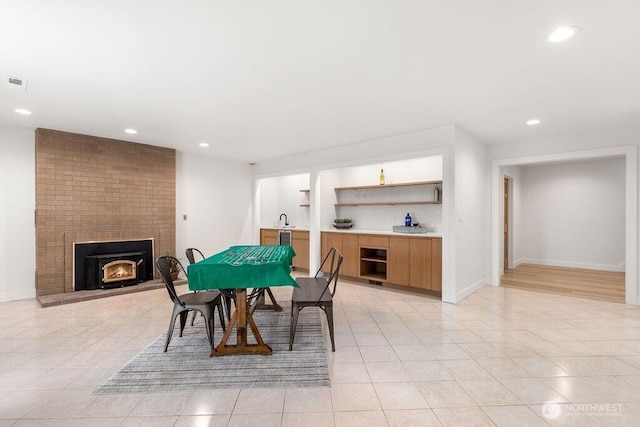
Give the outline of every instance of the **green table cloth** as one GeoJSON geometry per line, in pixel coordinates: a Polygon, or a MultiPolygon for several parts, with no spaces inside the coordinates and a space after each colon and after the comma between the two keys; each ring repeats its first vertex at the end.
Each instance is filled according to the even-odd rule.
{"type": "Polygon", "coordinates": [[[251,246],[233,246],[226,250],[194,264],[188,266],[188,283],[191,290],[265,288],[279,286],[297,286],[296,281],[290,276],[292,259],[296,255],[291,246],[285,245],[255,245],[251,246]]]}

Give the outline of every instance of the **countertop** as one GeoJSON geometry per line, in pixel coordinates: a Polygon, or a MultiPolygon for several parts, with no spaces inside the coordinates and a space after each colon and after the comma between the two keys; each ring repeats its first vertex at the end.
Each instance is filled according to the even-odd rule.
{"type": "MultiPolygon", "coordinates": [[[[329,229],[322,229],[321,232],[349,233],[354,234],[368,234],[377,235],[400,236],[420,237],[431,238],[442,238],[443,234],[438,232],[416,233],[405,233],[382,230],[370,230],[353,228],[349,229],[336,229],[333,228],[329,229]]],[[[277,230],[307,231],[309,231],[309,228],[298,227],[290,228],[262,227],[262,229],[277,230]]]]}

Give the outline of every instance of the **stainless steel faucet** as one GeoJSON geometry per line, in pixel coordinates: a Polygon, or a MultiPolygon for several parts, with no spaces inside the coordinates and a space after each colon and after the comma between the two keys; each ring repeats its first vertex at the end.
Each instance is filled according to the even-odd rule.
{"type": "Polygon", "coordinates": [[[287,215],[283,213],[280,216],[279,221],[281,221],[283,216],[285,217],[285,224],[283,225],[287,226],[289,225],[287,217],[287,215]]]}

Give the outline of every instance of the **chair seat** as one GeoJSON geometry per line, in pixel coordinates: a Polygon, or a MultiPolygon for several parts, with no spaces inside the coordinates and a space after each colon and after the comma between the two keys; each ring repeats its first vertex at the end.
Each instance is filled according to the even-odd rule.
{"type": "Polygon", "coordinates": [[[327,285],[327,279],[323,277],[318,278],[312,277],[298,277],[295,282],[299,285],[299,288],[294,288],[292,297],[292,301],[297,302],[327,302],[332,301],[332,296],[328,289],[326,289],[327,285]]]}
{"type": "Polygon", "coordinates": [[[221,296],[219,291],[207,291],[205,292],[196,292],[184,294],[179,296],[180,300],[187,305],[200,305],[210,303],[214,301],[221,296]]]}

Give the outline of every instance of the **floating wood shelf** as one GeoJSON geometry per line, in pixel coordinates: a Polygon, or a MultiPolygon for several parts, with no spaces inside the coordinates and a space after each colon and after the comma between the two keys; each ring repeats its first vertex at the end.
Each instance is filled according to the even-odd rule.
{"type": "Polygon", "coordinates": [[[386,274],[377,274],[369,273],[365,275],[360,274],[360,278],[362,279],[369,280],[377,282],[386,282],[387,280],[386,274]]]}
{"type": "Polygon", "coordinates": [[[419,205],[440,204],[443,202],[439,201],[399,201],[397,202],[367,202],[357,203],[359,202],[351,203],[339,203],[334,205],[335,207],[348,206],[371,206],[394,205],[419,205]]]}
{"type": "Polygon", "coordinates": [[[381,263],[387,263],[387,261],[386,257],[371,257],[367,256],[369,257],[362,257],[361,260],[363,261],[367,261],[381,263]]]}
{"type": "Polygon", "coordinates": [[[373,189],[380,189],[392,187],[405,187],[409,186],[430,185],[441,185],[443,180],[437,180],[435,181],[421,181],[415,182],[399,183],[379,185],[352,186],[342,187],[335,187],[334,189],[335,191],[350,190],[373,189]]]}

